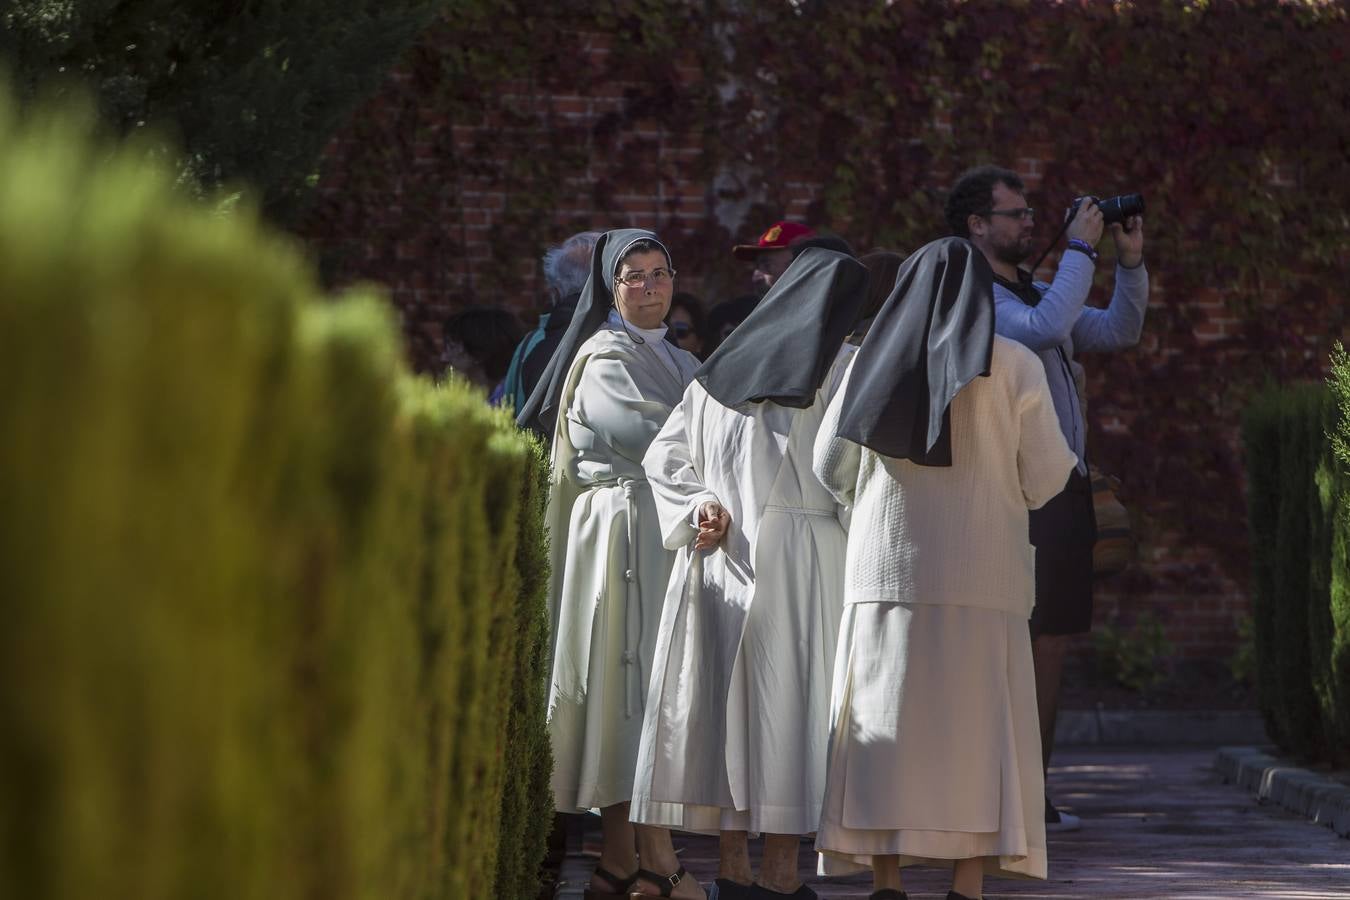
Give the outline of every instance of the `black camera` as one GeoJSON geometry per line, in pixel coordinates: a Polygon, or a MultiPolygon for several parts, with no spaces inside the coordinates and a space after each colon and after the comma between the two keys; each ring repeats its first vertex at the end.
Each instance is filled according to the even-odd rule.
{"type": "Polygon", "coordinates": [[[1036,272],[1050,250],[1066,232],[1084,201],[1090,200],[1096,203],[1102,212],[1105,225],[1120,223],[1133,216],[1142,215],[1146,209],[1143,194],[1136,193],[1122,195],[1104,200],[1089,196],[1076,198],[1068,210],[1063,224],[1052,242],[1029,269],[1036,272]]]}
{"type": "Polygon", "coordinates": [[[1123,222],[1129,217],[1143,214],[1145,210],[1145,203],[1142,194],[1133,193],[1102,200],[1090,196],[1081,197],[1074,201],[1071,210],[1075,214],[1084,200],[1091,200],[1096,202],[1103,215],[1104,224],[1109,225],[1123,222]]]}

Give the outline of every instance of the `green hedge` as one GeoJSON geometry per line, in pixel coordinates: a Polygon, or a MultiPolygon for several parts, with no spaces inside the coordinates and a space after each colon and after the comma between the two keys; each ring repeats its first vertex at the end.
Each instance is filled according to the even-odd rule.
{"type": "Polygon", "coordinates": [[[1247,461],[1249,518],[1252,544],[1253,610],[1258,698],[1271,737],[1286,750],[1308,758],[1346,761],[1350,748],[1350,459],[1339,451],[1350,439],[1350,367],[1343,351],[1337,351],[1329,387],[1310,385],[1269,389],[1254,399],[1245,414],[1243,432],[1247,461]]]}
{"type": "Polygon", "coordinates": [[[1278,744],[1283,742],[1281,724],[1276,714],[1278,693],[1276,642],[1270,638],[1274,633],[1275,610],[1277,543],[1280,501],[1278,473],[1280,469],[1280,398],[1278,390],[1269,390],[1253,398],[1244,415],[1243,434],[1248,474],[1247,497],[1249,529],[1251,537],[1252,607],[1255,664],[1254,672],[1258,703],[1264,718],[1267,732],[1278,744]]]}
{"type": "Polygon", "coordinates": [[[1323,631],[1315,637],[1323,664],[1315,678],[1315,684],[1328,726],[1328,734],[1333,756],[1342,764],[1350,764],[1350,357],[1339,344],[1332,353],[1331,399],[1327,412],[1330,446],[1319,472],[1319,498],[1328,522],[1329,561],[1326,592],[1328,615],[1323,618],[1323,631]]]}
{"type": "Polygon", "coordinates": [[[21,121],[0,102],[0,433],[0,723],[0,896],[84,900],[523,897],[532,893],[549,815],[549,755],[544,726],[543,470],[539,450],[464,385],[436,386],[408,375],[388,303],[366,291],[324,303],[301,253],[246,210],[227,212],[190,202],[145,152],[92,139],[87,116],[43,114],[21,121]]]}

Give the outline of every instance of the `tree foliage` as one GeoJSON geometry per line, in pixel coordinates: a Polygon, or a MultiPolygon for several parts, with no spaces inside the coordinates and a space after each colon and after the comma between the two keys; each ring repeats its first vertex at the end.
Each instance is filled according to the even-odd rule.
{"type": "Polygon", "coordinates": [[[148,128],[185,153],[182,175],[188,182],[206,187],[242,183],[255,187],[272,217],[285,218],[293,214],[311,187],[319,153],[353,108],[378,85],[403,49],[445,3],[432,0],[296,0],[289,2],[233,0],[221,3],[185,3],[162,0],[15,0],[0,18],[0,52],[22,94],[30,100],[49,93],[93,92],[104,121],[120,134],[148,128]]]}

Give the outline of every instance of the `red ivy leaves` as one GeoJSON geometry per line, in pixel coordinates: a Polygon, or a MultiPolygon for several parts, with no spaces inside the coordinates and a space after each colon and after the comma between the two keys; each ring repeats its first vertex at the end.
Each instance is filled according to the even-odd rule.
{"type": "MultiPolygon", "coordinates": [[[[1095,428],[1094,455],[1126,479],[1126,489],[1154,528],[1211,550],[1234,578],[1244,577],[1245,543],[1235,429],[1244,398],[1261,381],[1319,377],[1332,339],[1350,327],[1343,296],[1350,274],[1344,210],[1350,209],[1350,79],[1343,70],[1350,25],[1343,5],[1273,4],[1260,0],[1135,0],[1129,3],[902,0],[892,3],[709,0],[695,4],[645,0],[602,7],[573,0],[496,15],[487,0],[457,4],[404,69],[414,80],[395,78],[332,149],[325,184],[337,184],[306,228],[337,278],[371,277],[393,285],[420,365],[433,366],[438,320],[471,289],[477,300],[530,308],[537,293],[518,274],[548,244],[579,228],[629,223],[632,198],[662,194],[658,228],[711,301],[741,293],[746,275],[726,249],[793,209],[792,198],[808,193],[807,219],[842,232],[857,247],[908,250],[942,233],[941,200],[954,175],[973,163],[1039,161],[1030,202],[1057,211],[1080,193],[1145,192],[1148,200],[1148,260],[1159,293],[1150,312],[1145,350],[1091,361],[1094,418],[1119,417],[1127,428],[1107,439],[1095,428]],[[493,247],[487,259],[470,253],[485,232],[493,247]],[[1196,334],[1227,319],[1221,340],[1196,334]]],[[[1039,221],[1040,240],[1049,240],[1058,215],[1039,221]]]]}

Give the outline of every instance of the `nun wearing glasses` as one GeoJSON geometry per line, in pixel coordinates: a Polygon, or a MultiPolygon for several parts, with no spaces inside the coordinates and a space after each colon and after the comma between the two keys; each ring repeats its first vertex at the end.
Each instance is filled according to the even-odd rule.
{"type": "Polygon", "coordinates": [[[631,825],[629,815],[644,708],[664,596],[675,554],[663,547],[659,518],[641,461],[699,366],[697,358],[666,340],[663,321],[671,305],[675,272],[668,250],[653,232],[635,228],[606,231],[594,246],[589,277],[569,327],[517,422],[553,435],[551,480],[546,521],[550,532],[552,658],[548,725],[554,758],[552,788],[558,812],[601,810],[603,838],[601,857],[585,893],[586,900],[628,900],[631,894],[703,899],[701,887],[681,872],[640,871],[637,859],[673,858],[668,830],[631,825]]]}

